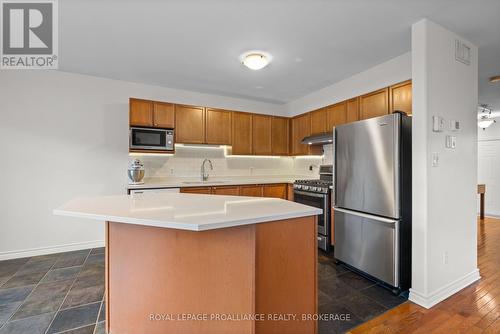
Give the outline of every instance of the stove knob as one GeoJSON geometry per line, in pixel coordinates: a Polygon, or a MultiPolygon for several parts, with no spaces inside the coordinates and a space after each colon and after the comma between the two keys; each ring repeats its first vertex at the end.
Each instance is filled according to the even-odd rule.
{"type": "Polygon", "coordinates": [[[311,186],[310,189],[311,191],[315,192],[319,189],[316,187],[315,187],[311,186]]]}
{"type": "Polygon", "coordinates": [[[303,187],[302,185],[302,190],[308,190],[311,188],[308,186],[304,185],[303,187]]]}

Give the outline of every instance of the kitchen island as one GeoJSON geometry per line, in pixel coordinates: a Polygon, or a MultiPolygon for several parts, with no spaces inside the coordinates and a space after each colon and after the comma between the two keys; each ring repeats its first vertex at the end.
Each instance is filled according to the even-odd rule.
{"type": "Polygon", "coordinates": [[[317,327],[314,316],[317,311],[317,292],[316,265],[317,261],[316,216],[321,213],[319,209],[280,199],[265,198],[167,193],[114,196],[75,199],[55,210],[55,214],[106,221],[106,331],[115,333],[316,333],[317,327]]]}

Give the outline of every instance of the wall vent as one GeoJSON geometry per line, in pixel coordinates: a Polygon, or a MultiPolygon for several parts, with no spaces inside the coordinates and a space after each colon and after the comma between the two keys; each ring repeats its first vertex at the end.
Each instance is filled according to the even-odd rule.
{"type": "Polygon", "coordinates": [[[457,39],[455,41],[455,59],[458,61],[467,65],[470,65],[471,59],[471,49],[468,45],[461,41],[457,39]]]}

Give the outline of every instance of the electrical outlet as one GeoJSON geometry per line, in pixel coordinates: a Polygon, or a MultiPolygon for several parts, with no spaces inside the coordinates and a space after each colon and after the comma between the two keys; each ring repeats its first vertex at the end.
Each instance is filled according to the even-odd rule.
{"type": "Polygon", "coordinates": [[[438,167],[439,165],[439,153],[435,152],[433,152],[432,155],[432,167],[438,167]]]}
{"type": "Polygon", "coordinates": [[[173,175],[174,173],[174,168],[170,168],[170,174],[173,175]]]}
{"type": "Polygon", "coordinates": [[[249,167],[250,176],[251,175],[253,175],[254,169],[254,167],[249,167]]]}

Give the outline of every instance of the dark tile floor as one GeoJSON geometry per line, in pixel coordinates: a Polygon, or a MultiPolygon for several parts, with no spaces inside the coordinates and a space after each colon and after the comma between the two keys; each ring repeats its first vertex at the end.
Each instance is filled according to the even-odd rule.
{"type": "Polygon", "coordinates": [[[104,248],[92,249],[3,261],[0,262],[0,334],[31,334],[74,333],[85,334],[104,333],[104,248]]]}
{"type": "MultiPolygon", "coordinates": [[[[47,334],[58,333],[99,334],[104,333],[105,305],[103,301],[104,291],[104,248],[93,249],[4,261],[0,261],[0,334],[47,334]]],[[[319,257],[318,275],[319,289],[318,293],[319,313],[330,317],[330,320],[319,321],[319,333],[341,333],[385,312],[407,300],[404,298],[395,296],[382,287],[348,270],[341,265],[335,264],[331,255],[320,252],[319,257]]]]}
{"type": "Polygon", "coordinates": [[[318,283],[319,287],[318,296],[318,313],[326,316],[330,315],[329,320],[319,321],[319,334],[343,333],[370,319],[375,317],[400,304],[406,302],[406,298],[393,295],[390,291],[379,285],[349,270],[341,264],[336,264],[333,258],[333,253],[327,254],[320,251],[318,255],[318,283]]]}

